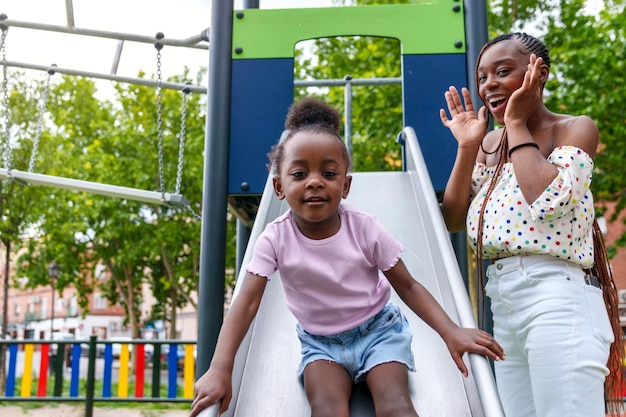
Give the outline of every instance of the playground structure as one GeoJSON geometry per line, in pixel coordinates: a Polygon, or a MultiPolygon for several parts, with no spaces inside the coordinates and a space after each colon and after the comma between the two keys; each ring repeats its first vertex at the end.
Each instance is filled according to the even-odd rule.
{"type": "MultiPolygon", "coordinates": [[[[435,192],[443,189],[454,155],[454,139],[441,127],[437,116],[442,92],[450,85],[467,86],[469,68],[473,68],[467,57],[477,55],[465,45],[482,45],[486,37],[481,38],[464,22],[481,23],[480,10],[470,9],[455,1],[403,5],[316,9],[256,10],[259,2],[248,2],[244,10],[234,11],[232,1],[213,2],[206,154],[202,250],[212,261],[201,264],[200,317],[220,317],[219,301],[211,295],[223,293],[223,286],[207,277],[219,276],[224,244],[214,237],[224,235],[222,223],[206,220],[223,218],[228,196],[253,206],[255,196],[262,195],[255,223],[245,247],[251,248],[264,226],[287,208],[275,201],[271,190],[263,187],[258,175],[265,164],[264,156],[281,130],[286,110],[293,100],[293,46],[298,41],[320,37],[368,35],[398,38],[402,44],[403,125],[413,127],[405,129],[404,171],[398,175],[385,173],[355,174],[349,201],[378,217],[406,247],[411,256],[420,253],[426,257],[410,263],[409,268],[424,270],[425,283],[454,318],[464,325],[473,325],[473,315],[469,309],[457,262],[439,212],[435,192]],[[220,178],[218,173],[227,171],[228,179],[220,178]],[[215,196],[225,196],[223,201],[215,200],[215,196]],[[437,277],[432,284],[427,277],[437,277]],[[413,128],[417,135],[410,139],[413,128]]],[[[308,407],[301,384],[294,375],[299,349],[293,328],[293,319],[285,308],[276,283],[265,295],[260,311],[239,352],[233,377],[234,395],[227,416],[264,415],[308,415],[308,407]]],[[[417,323],[413,323],[417,342],[413,349],[431,360],[418,364],[418,375],[410,381],[416,407],[427,414],[503,416],[487,360],[470,356],[473,377],[465,381],[445,367],[450,358],[428,356],[448,353],[417,323]]],[[[371,398],[357,386],[351,401],[351,415],[373,416],[371,398]]],[[[214,346],[221,322],[206,321],[199,324],[199,343],[214,346]]],[[[208,367],[211,354],[201,349],[196,370],[199,377],[208,367]]],[[[203,417],[217,416],[217,404],[202,413],[203,417]]]]}
{"type": "MultiPolygon", "coordinates": [[[[425,283],[454,319],[466,326],[475,326],[456,259],[440,215],[435,194],[444,188],[457,145],[438,119],[442,93],[449,85],[464,86],[473,67],[471,60],[486,37],[486,21],[481,6],[454,0],[400,5],[271,10],[259,9],[259,1],[245,1],[243,10],[234,11],[233,0],[212,2],[211,39],[206,133],[200,271],[199,316],[209,319],[199,321],[196,378],[207,369],[223,317],[225,234],[224,220],[228,205],[244,208],[250,218],[256,217],[253,231],[241,224],[238,230],[238,248],[251,247],[264,225],[285,210],[265,189],[265,155],[281,130],[286,111],[293,100],[294,44],[302,40],[335,36],[376,36],[398,38],[402,44],[403,125],[413,127],[403,130],[404,171],[400,173],[356,173],[350,201],[380,218],[383,223],[406,247],[412,258],[407,263],[409,268],[422,271],[427,263],[425,283]],[[373,199],[369,196],[380,191],[390,194],[373,199]],[[377,200],[383,206],[374,206],[371,200],[377,200]]],[[[235,395],[228,415],[307,415],[308,407],[302,388],[296,378],[294,361],[299,351],[291,317],[284,307],[278,287],[274,285],[267,294],[253,328],[238,355],[235,395]],[[267,358],[257,355],[258,351],[274,353],[267,358]]],[[[460,415],[502,416],[488,363],[484,358],[469,356],[471,376],[466,382],[450,362],[446,349],[423,324],[413,320],[416,354],[427,359],[420,366],[411,386],[419,412],[438,413],[460,415]]],[[[353,415],[372,415],[371,400],[361,386],[356,388],[352,403],[353,415]]],[[[202,416],[215,415],[215,407],[211,407],[202,416]]],[[[56,72],[72,74],[70,70],[57,67],[56,72]]],[[[5,20],[7,26],[17,23],[5,20]]]]}

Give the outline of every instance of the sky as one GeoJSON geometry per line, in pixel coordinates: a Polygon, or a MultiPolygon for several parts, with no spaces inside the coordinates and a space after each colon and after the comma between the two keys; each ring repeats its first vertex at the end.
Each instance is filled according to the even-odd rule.
{"type": "MultiPolygon", "coordinates": [[[[11,20],[59,26],[67,26],[66,1],[73,5],[74,25],[78,28],[154,37],[157,32],[162,32],[166,38],[183,39],[198,35],[210,26],[212,0],[3,0],[0,5],[0,14],[5,14],[11,20]]],[[[10,27],[6,36],[6,61],[39,65],[47,67],[54,64],[61,68],[107,74],[111,72],[118,40],[14,27],[10,27]]],[[[191,75],[195,75],[201,67],[208,67],[209,51],[165,45],[161,52],[162,75],[164,80],[171,76],[182,74],[186,65],[190,69],[191,75]]],[[[156,73],[156,50],[153,44],[125,41],[117,71],[119,76],[134,77],[141,71],[145,72],[148,78],[156,73]]],[[[259,0],[260,8],[326,7],[331,6],[331,0],[259,0]]],[[[44,71],[18,69],[34,77],[48,77],[44,71]]],[[[111,86],[111,81],[97,81],[99,90],[106,90],[111,86]]],[[[241,8],[244,0],[235,0],[235,9],[241,8]]],[[[19,70],[13,66],[8,70],[19,70]]]]}

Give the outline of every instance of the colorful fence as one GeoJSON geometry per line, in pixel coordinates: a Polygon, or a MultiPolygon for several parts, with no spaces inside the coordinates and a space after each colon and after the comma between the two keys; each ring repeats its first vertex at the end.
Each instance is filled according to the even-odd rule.
{"type": "Polygon", "coordinates": [[[5,392],[0,394],[0,401],[84,401],[86,405],[85,417],[92,417],[94,402],[102,401],[133,402],[191,402],[193,397],[195,358],[195,341],[172,340],[131,340],[127,341],[99,340],[94,335],[88,340],[51,341],[47,340],[16,340],[0,341],[0,349],[4,350],[6,370],[5,392]]]}

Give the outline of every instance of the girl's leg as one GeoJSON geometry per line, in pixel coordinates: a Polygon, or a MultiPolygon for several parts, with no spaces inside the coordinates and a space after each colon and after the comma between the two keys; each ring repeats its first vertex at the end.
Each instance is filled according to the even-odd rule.
{"type": "Polygon", "coordinates": [[[377,417],[418,417],[412,402],[408,386],[408,372],[406,365],[396,362],[388,362],[376,366],[369,371],[366,377],[366,381],[372,396],[377,417]]]}
{"type": "Polygon", "coordinates": [[[316,360],[306,366],[303,374],[305,390],[310,404],[312,417],[349,417],[349,403],[352,387],[352,381],[348,372],[340,365],[334,362],[326,360],[316,360]]]}

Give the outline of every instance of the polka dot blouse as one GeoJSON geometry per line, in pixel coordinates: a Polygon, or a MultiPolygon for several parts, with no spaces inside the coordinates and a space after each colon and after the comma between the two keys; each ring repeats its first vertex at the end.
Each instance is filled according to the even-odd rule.
{"type": "MultiPolygon", "coordinates": [[[[530,205],[525,201],[514,173],[513,164],[509,162],[504,165],[496,186],[491,195],[485,211],[483,223],[483,258],[490,259],[525,254],[547,254],[588,267],[593,266],[593,251],[592,228],[594,217],[593,197],[589,188],[592,180],[593,161],[587,153],[573,146],[565,146],[554,149],[547,160],[557,166],[559,173],[546,190],[530,205]]],[[[476,163],[472,177],[472,199],[467,218],[467,227],[469,244],[476,250],[476,245],[480,211],[495,168],[476,163]]]]}

